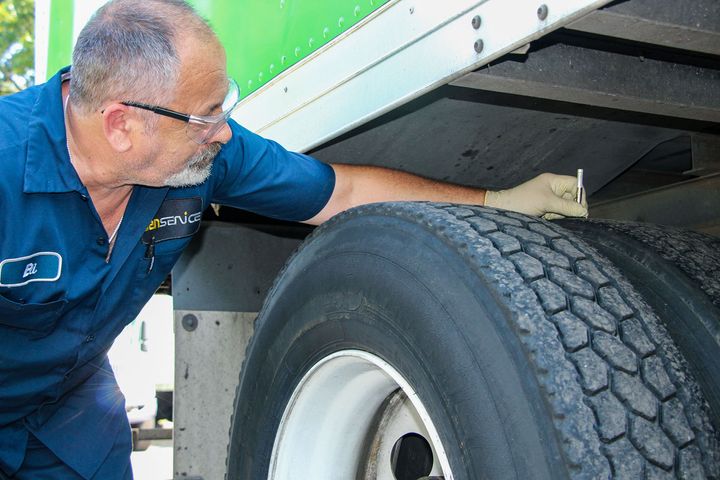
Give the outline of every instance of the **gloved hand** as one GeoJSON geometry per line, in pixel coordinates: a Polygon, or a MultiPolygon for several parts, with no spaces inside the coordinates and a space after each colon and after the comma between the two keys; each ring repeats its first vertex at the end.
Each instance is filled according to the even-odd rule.
{"type": "Polygon", "coordinates": [[[485,197],[485,205],[492,207],[513,211],[534,216],[541,216],[545,219],[549,220],[567,217],[588,217],[588,212],[586,198],[582,199],[582,205],[576,202],[577,188],[577,178],[570,176],[543,173],[536,177],[511,189],[496,191],[487,191],[485,197]]]}

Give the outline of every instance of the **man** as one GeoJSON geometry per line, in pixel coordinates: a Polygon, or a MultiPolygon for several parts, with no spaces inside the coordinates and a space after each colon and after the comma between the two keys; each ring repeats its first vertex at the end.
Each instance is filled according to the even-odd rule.
{"type": "Polygon", "coordinates": [[[100,9],[80,35],[73,56],[72,73],[67,67],[45,84],[0,100],[0,201],[3,209],[0,224],[0,478],[132,479],[129,461],[131,442],[123,401],[105,355],[115,337],[138,312],[163,280],[198,227],[201,213],[211,202],[232,205],[275,218],[319,224],[342,210],[364,203],[389,200],[428,200],[496,206],[535,215],[585,216],[588,210],[572,200],[574,179],[546,174],[509,191],[493,192],[445,184],[382,168],[323,164],[307,156],[288,152],[276,143],[260,138],[228,119],[238,100],[236,87],[226,76],[225,53],[211,29],[182,0],[115,0],[100,9]],[[162,223],[162,217],[181,217],[182,221],[162,223]]]}

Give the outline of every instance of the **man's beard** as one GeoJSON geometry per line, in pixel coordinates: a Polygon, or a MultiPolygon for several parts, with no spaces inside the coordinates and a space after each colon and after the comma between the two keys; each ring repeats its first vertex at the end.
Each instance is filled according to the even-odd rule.
{"type": "Polygon", "coordinates": [[[165,182],[165,186],[172,187],[187,187],[201,184],[206,181],[210,174],[212,166],[212,161],[219,152],[222,146],[218,141],[210,144],[189,158],[186,166],[183,170],[168,177],[165,182]]]}

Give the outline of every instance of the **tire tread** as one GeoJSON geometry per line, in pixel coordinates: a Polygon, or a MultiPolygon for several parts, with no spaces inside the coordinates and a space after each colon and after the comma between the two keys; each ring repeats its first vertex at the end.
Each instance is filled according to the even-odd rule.
{"type": "MultiPolygon", "coordinates": [[[[550,401],[556,409],[557,424],[571,464],[580,472],[578,478],[602,477],[603,465],[578,455],[579,451],[600,449],[614,478],[681,478],[700,472],[707,478],[718,478],[720,468],[717,433],[710,424],[707,407],[679,352],[653,312],[611,263],[573,234],[550,222],[482,207],[463,207],[461,216],[454,216],[452,208],[422,204],[418,207],[430,223],[465,224],[491,241],[496,250],[496,270],[503,270],[503,279],[496,277],[499,287],[509,287],[507,267],[512,266],[517,276],[517,282],[530,287],[544,313],[544,327],[552,326],[563,356],[574,367],[583,397],[582,402],[592,410],[592,425],[573,425],[569,418],[588,420],[582,413],[564,411],[569,405],[550,401]],[[582,432],[587,435],[590,429],[594,433],[583,439],[576,437],[582,432]],[[453,222],[443,219],[444,215],[453,215],[453,222]]],[[[546,340],[518,309],[516,316],[526,324],[517,330],[536,363],[539,378],[550,397],[564,391],[563,376],[538,357],[551,353],[546,340]]],[[[703,257],[688,263],[695,274],[707,280],[708,273],[697,266],[703,257]]],[[[463,235],[450,229],[442,234],[457,242],[463,235]]]]}

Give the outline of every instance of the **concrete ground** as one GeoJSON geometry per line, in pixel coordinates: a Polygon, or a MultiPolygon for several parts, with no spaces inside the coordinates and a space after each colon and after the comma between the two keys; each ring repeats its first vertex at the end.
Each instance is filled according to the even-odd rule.
{"type": "Polygon", "coordinates": [[[164,440],[160,441],[153,441],[149,448],[145,451],[141,452],[132,452],[131,459],[135,480],[171,480],[173,477],[173,451],[172,440],[164,440]]]}

